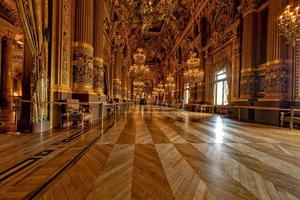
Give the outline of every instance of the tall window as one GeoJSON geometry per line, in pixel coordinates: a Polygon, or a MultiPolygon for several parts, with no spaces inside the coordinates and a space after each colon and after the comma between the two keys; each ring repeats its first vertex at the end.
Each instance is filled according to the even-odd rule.
{"type": "Polygon", "coordinates": [[[219,70],[216,74],[215,81],[215,105],[227,105],[228,103],[228,90],[227,77],[225,69],[224,69],[220,71],[219,70]]]}
{"type": "Polygon", "coordinates": [[[186,83],[185,85],[184,100],[184,104],[188,104],[189,100],[190,93],[189,90],[190,88],[189,83],[186,83]]]}

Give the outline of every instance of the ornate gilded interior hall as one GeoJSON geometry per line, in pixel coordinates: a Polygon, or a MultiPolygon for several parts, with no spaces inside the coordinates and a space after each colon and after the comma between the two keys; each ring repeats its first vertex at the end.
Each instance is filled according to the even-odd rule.
{"type": "Polygon", "coordinates": [[[0,199],[67,199],[139,199],[143,200],[192,199],[236,200],[243,199],[278,200],[300,200],[300,16],[300,0],[0,0],[0,199]]]}

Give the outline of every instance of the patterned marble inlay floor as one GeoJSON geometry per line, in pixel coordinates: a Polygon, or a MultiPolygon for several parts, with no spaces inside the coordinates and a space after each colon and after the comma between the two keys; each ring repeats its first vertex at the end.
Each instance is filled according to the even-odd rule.
{"type": "Polygon", "coordinates": [[[205,114],[184,112],[169,108],[145,106],[135,108],[134,112],[128,114],[127,119],[119,122],[107,132],[103,136],[85,155],[40,193],[36,198],[41,199],[162,199],[213,199],[217,200],[224,199],[232,200],[239,199],[288,200],[300,199],[300,134],[280,128],[255,124],[244,123],[205,114]]]}

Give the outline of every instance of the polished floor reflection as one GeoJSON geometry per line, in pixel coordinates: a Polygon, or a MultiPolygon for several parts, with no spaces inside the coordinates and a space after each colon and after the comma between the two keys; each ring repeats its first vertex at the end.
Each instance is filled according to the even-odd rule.
{"type": "MultiPolygon", "coordinates": [[[[239,122],[217,116],[212,116],[208,114],[192,113],[169,108],[146,106],[144,107],[136,107],[110,129],[79,159],[75,160],[72,165],[68,166],[59,174],[39,188],[38,192],[33,198],[38,199],[160,199],[224,199],[228,200],[243,199],[280,199],[284,200],[295,199],[300,199],[300,134],[296,132],[291,132],[286,129],[262,125],[239,122]]],[[[15,187],[12,193],[1,193],[13,196],[30,188],[25,185],[15,187]]],[[[0,187],[0,192],[6,190],[0,187]]],[[[29,181],[40,180],[36,178],[29,181]]],[[[61,157],[57,153],[55,157],[61,157]]],[[[56,163],[52,163],[53,169],[56,163]]]]}

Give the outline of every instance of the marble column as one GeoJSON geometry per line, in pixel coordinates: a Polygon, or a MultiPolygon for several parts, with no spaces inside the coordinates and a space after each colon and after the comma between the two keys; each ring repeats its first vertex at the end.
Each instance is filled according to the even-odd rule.
{"type": "Polygon", "coordinates": [[[93,79],[93,88],[95,92],[99,95],[103,95],[104,85],[104,78],[103,57],[103,51],[104,45],[103,47],[104,33],[104,0],[94,0],[94,52],[94,58],[93,79]]]}
{"type": "Polygon", "coordinates": [[[255,80],[255,70],[257,63],[257,54],[256,56],[257,48],[257,14],[256,10],[257,4],[256,0],[243,0],[240,5],[239,10],[243,15],[243,27],[242,50],[242,60],[241,73],[240,96],[241,99],[251,99],[255,97],[255,90],[256,85],[255,80]]]}
{"type": "Polygon", "coordinates": [[[284,39],[279,35],[278,30],[278,18],[282,13],[286,5],[286,1],[269,0],[268,32],[267,43],[267,62],[265,80],[265,99],[268,100],[275,101],[286,100],[288,93],[288,67],[286,63],[285,64],[285,59],[286,47],[284,43],[284,39]]]}
{"type": "Polygon", "coordinates": [[[93,92],[93,59],[94,55],[93,42],[93,25],[94,27],[93,20],[93,0],[76,0],[76,6],[75,37],[75,41],[73,45],[74,46],[73,61],[73,90],[80,92],[93,92]]]}
{"type": "Polygon", "coordinates": [[[3,68],[2,75],[2,88],[3,94],[2,92],[3,97],[3,101],[2,104],[5,105],[10,105],[10,104],[12,101],[13,91],[13,87],[12,70],[13,60],[14,40],[6,37],[2,39],[2,70],[3,68]]]}

